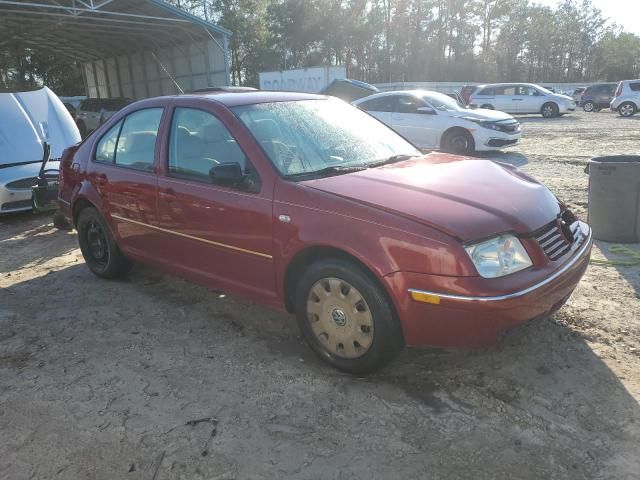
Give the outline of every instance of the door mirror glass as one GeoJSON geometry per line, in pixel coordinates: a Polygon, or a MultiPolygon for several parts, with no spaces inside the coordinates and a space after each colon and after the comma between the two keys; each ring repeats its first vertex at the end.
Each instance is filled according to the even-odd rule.
{"type": "Polygon", "coordinates": [[[437,114],[435,110],[432,108],[427,106],[424,106],[417,108],[417,113],[422,114],[431,115],[435,115],[437,114]]]}
{"type": "Polygon", "coordinates": [[[228,163],[213,166],[209,171],[209,175],[212,182],[217,185],[232,186],[236,186],[244,180],[244,176],[241,165],[238,163],[228,163]]]}

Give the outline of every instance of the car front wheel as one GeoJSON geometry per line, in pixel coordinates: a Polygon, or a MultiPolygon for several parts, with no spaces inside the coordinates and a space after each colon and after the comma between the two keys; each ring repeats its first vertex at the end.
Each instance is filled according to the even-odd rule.
{"type": "Polygon", "coordinates": [[[446,133],[441,140],[441,149],[446,152],[461,155],[471,155],[475,150],[475,143],[473,138],[469,132],[460,128],[461,129],[454,129],[446,133]]]}
{"type": "Polygon", "coordinates": [[[550,118],[557,117],[559,113],[559,109],[557,105],[556,104],[552,102],[548,102],[543,105],[541,109],[541,113],[544,118],[550,118]]]}
{"type": "Polygon", "coordinates": [[[620,115],[624,117],[628,117],[633,116],[636,112],[636,107],[633,103],[629,102],[624,102],[626,103],[621,104],[618,110],[620,115]]]}
{"type": "Polygon", "coordinates": [[[355,374],[367,374],[378,370],[387,364],[397,355],[404,345],[403,336],[392,305],[385,293],[369,273],[355,263],[337,259],[324,259],[316,262],[309,266],[298,284],[296,292],[296,315],[302,335],[310,346],[319,357],[337,369],[355,374]]]}
{"type": "Polygon", "coordinates": [[[589,101],[588,101],[583,104],[583,110],[586,112],[590,112],[594,111],[595,107],[595,105],[593,102],[589,101]]]}
{"type": "Polygon", "coordinates": [[[99,277],[107,279],[114,279],[124,277],[130,270],[133,263],[122,254],[101,214],[94,207],[87,207],[80,212],[77,223],[78,238],[81,251],[87,265],[92,272],[99,277]]]}

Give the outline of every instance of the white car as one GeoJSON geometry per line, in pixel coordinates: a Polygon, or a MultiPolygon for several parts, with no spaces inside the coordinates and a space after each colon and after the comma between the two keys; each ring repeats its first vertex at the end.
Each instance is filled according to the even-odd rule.
{"type": "Polygon", "coordinates": [[[614,97],[610,104],[611,109],[618,112],[622,117],[630,117],[640,110],[640,79],[635,80],[626,80],[619,83],[614,97]]]}
{"type": "Polygon", "coordinates": [[[445,94],[422,90],[385,92],[356,100],[353,104],[389,126],[417,146],[424,149],[437,149],[460,154],[469,154],[475,151],[488,151],[514,145],[519,141],[521,134],[520,123],[511,116],[502,112],[479,109],[472,110],[463,106],[445,94]]]}
{"type": "Polygon", "coordinates": [[[469,104],[480,108],[493,109],[513,114],[533,114],[538,113],[547,118],[557,117],[576,110],[576,103],[574,99],[566,95],[558,94],[538,85],[525,83],[503,83],[484,85],[480,86],[470,97],[469,104]]]}
{"type": "Polygon", "coordinates": [[[80,134],[70,114],[60,100],[52,91],[46,88],[34,91],[15,93],[0,93],[0,214],[32,210],[32,187],[36,182],[42,163],[44,141],[51,146],[51,160],[47,165],[47,178],[51,181],[57,181],[58,160],[64,149],[80,141],[80,134]]]}

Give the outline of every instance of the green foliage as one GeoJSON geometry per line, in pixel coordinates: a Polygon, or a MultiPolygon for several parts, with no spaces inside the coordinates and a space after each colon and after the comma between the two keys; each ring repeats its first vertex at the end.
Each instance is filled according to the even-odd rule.
{"type": "MultiPolygon", "coordinates": [[[[258,72],[323,65],[346,65],[348,77],[372,82],[403,81],[488,81],[576,82],[611,81],[640,77],[640,37],[610,24],[590,0],[560,0],[555,8],[540,5],[534,0],[168,0],[173,4],[193,14],[217,23],[233,32],[229,45],[232,84],[258,86],[258,72]]],[[[40,54],[34,51],[0,51],[0,88],[28,87],[44,81],[60,94],[76,94],[82,90],[82,81],[77,63],[70,66],[68,60],[40,54]]]]}

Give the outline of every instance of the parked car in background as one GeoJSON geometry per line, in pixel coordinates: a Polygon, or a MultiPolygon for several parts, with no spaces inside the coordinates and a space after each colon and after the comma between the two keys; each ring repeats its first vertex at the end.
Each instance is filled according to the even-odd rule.
{"type": "Polygon", "coordinates": [[[520,139],[521,131],[519,122],[509,115],[502,112],[486,110],[471,110],[442,93],[421,90],[384,92],[353,102],[355,106],[365,111],[395,130],[415,145],[424,149],[440,149],[447,152],[462,154],[470,154],[476,151],[496,150],[516,144],[520,139]]]}
{"type": "Polygon", "coordinates": [[[405,344],[450,347],[481,347],[495,342],[500,332],[531,319],[552,314],[566,302],[588,265],[592,242],[590,228],[578,219],[543,185],[510,165],[446,154],[425,155],[388,127],[341,100],[287,91],[165,97],[139,101],[113,116],[87,141],[64,152],[59,194],[67,217],[76,225],[80,247],[88,268],[102,279],[125,276],[134,260],[144,262],[215,288],[295,312],[303,336],[320,358],[339,369],[358,374],[375,371],[391,361],[405,344]]]}
{"type": "Polygon", "coordinates": [[[469,105],[470,97],[474,92],[478,90],[478,86],[474,85],[466,85],[461,88],[460,94],[464,100],[465,104],[469,105]]]}
{"type": "Polygon", "coordinates": [[[582,94],[586,88],[587,87],[578,87],[573,90],[573,91],[571,96],[578,106],[581,106],[581,102],[580,104],[582,94]]]}
{"type": "Polygon", "coordinates": [[[596,84],[588,86],[582,93],[580,103],[585,112],[597,112],[604,108],[609,108],[611,102],[615,94],[617,83],[603,83],[601,84],[596,84]]]}
{"type": "Polygon", "coordinates": [[[81,102],[77,110],[76,117],[76,123],[83,138],[97,128],[115,113],[134,101],[128,98],[87,98],[81,102]]]}
{"type": "Polygon", "coordinates": [[[480,108],[493,109],[514,114],[530,114],[539,113],[546,118],[556,117],[574,111],[576,107],[575,101],[569,96],[554,93],[538,85],[525,83],[502,83],[496,84],[481,85],[470,97],[470,105],[474,105],[480,108]]]}
{"type": "Polygon", "coordinates": [[[619,82],[613,99],[610,104],[611,109],[618,112],[621,116],[628,117],[632,116],[640,110],[640,79],[634,80],[627,80],[619,82]]]}
{"type": "Polygon", "coordinates": [[[64,149],[80,141],[80,135],[72,117],[63,104],[53,92],[46,87],[36,91],[9,93],[0,93],[0,214],[32,210],[32,187],[36,184],[43,158],[45,141],[50,147],[50,160],[44,173],[47,180],[57,183],[58,175],[58,161],[64,149]]]}
{"type": "Polygon", "coordinates": [[[353,102],[353,101],[379,92],[378,88],[365,82],[351,79],[335,79],[328,85],[319,92],[319,94],[333,96],[348,102],[353,102]]]}

